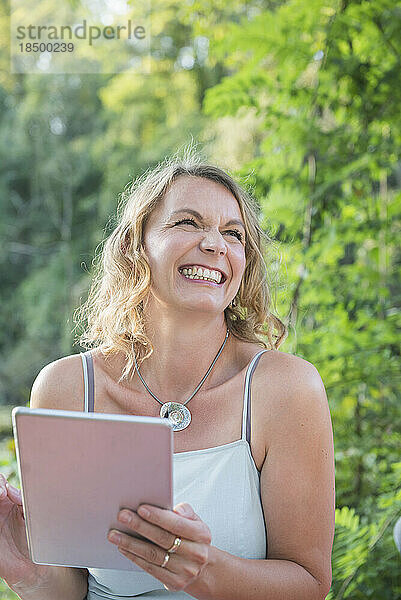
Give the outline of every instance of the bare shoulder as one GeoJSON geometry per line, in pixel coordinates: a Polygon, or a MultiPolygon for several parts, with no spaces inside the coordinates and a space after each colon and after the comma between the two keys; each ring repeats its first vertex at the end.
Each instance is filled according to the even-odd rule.
{"type": "Polygon", "coordinates": [[[266,415],[266,420],[274,425],[274,431],[278,431],[277,427],[278,423],[287,424],[291,421],[299,422],[300,417],[304,420],[309,417],[317,422],[327,418],[329,412],[325,388],[321,377],[316,367],[308,361],[298,356],[278,351],[272,351],[264,353],[261,358],[255,373],[255,386],[257,390],[260,410],[266,415]]]}
{"type": "Polygon", "coordinates": [[[276,350],[264,353],[261,358],[259,372],[263,376],[268,377],[281,382],[281,388],[284,393],[289,391],[293,392],[294,388],[307,387],[317,388],[321,389],[323,385],[321,377],[316,367],[308,361],[298,356],[280,351],[276,350]]]}
{"type": "Polygon", "coordinates": [[[41,408],[83,411],[83,406],[84,388],[82,366],[80,355],[71,355],[66,357],[59,359],[47,365],[40,371],[35,380],[32,387],[30,404],[31,408],[41,408]]]}
{"type": "Polygon", "coordinates": [[[258,408],[264,423],[263,433],[266,441],[266,455],[261,474],[261,494],[269,540],[268,547],[268,558],[289,560],[300,565],[313,576],[318,584],[318,598],[326,598],[331,582],[331,555],[334,531],[335,490],[333,438],[330,415],[325,389],[319,373],[313,364],[297,356],[277,351],[265,352],[262,368],[258,375],[258,408]]]}

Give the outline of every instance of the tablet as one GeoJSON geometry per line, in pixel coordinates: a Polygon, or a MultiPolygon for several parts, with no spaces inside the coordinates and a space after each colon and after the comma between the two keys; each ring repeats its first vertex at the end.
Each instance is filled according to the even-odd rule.
{"type": "Polygon", "coordinates": [[[30,557],[33,562],[40,564],[75,567],[89,567],[125,570],[142,570],[120,554],[116,546],[107,540],[107,532],[112,527],[131,534],[130,530],[117,521],[117,514],[122,507],[136,510],[142,502],[172,510],[173,495],[172,482],[173,430],[167,419],[137,416],[15,407],[12,412],[15,443],[30,557]]]}

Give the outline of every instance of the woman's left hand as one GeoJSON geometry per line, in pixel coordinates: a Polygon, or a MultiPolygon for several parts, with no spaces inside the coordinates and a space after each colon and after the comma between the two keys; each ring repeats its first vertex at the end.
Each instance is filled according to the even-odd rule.
{"type": "Polygon", "coordinates": [[[174,591],[181,591],[198,579],[204,568],[209,563],[209,549],[211,542],[211,534],[209,528],[196,514],[188,503],[180,503],[174,507],[173,511],[156,507],[152,505],[141,505],[136,512],[125,509],[121,510],[117,519],[128,528],[144,537],[148,542],[113,529],[108,533],[108,540],[117,545],[121,553],[148,573],[162,582],[166,589],[174,591]],[[167,552],[173,545],[177,537],[181,538],[181,543],[175,551],[168,554],[169,560],[165,562],[167,552]],[[112,533],[116,534],[119,538],[112,539],[112,533]],[[127,521],[122,520],[124,515],[128,517],[127,521]],[[164,562],[165,566],[161,567],[164,562]]]}

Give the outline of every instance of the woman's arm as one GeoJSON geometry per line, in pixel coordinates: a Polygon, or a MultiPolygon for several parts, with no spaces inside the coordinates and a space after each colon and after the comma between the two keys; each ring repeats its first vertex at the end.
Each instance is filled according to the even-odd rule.
{"type": "MultiPolygon", "coordinates": [[[[184,590],[200,600],[323,600],[329,591],[331,583],[331,555],[334,531],[335,497],[334,466],[334,452],[331,422],[325,390],[319,374],[313,365],[297,357],[280,353],[280,367],[276,370],[281,384],[276,386],[270,374],[268,385],[272,389],[280,389],[280,396],[274,400],[274,409],[268,411],[269,421],[267,428],[267,455],[261,473],[261,494],[267,532],[268,560],[252,560],[239,558],[213,547],[209,551],[209,561],[199,579],[184,590]]],[[[263,393],[263,389],[258,387],[253,393],[263,393]]]]}
{"type": "Polygon", "coordinates": [[[324,600],[329,590],[329,585],[324,585],[316,580],[305,568],[294,562],[286,560],[277,560],[243,559],[211,546],[209,552],[209,561],[199,581],[183,590],[198,600],[259,600],[324,600]]]}

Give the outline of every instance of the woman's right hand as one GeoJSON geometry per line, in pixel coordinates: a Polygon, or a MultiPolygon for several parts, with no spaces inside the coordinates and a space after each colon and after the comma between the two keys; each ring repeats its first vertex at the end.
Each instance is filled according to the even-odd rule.
{"type": "Polygon", "coordinates": [[[34,574],[37,566],[30,560],[26,535],[21,494],[19,490],[8,483],[6,477],[0,473],[0,577],[3,578],[10,587],[24,581],[30,580],[34,574]]]}

